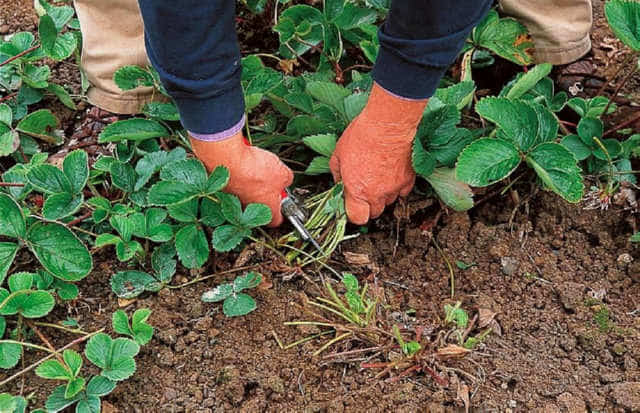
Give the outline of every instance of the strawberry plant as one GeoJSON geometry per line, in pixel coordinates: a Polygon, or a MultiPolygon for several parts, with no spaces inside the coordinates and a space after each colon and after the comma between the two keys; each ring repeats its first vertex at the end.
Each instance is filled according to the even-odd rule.
{"type": "Polygon", "coordinates": [[[0,42],[0,87],[10,93],[3,99],[8,102],[0,105],[0,156],[6,156],[13,153],[22,145],[24,154],[33,154],[37,148],[34,138],[50,144],[61,144],[62,140],[59,129],[59,121],[49,109],[41,109],[28,114],[28,106],[38,103],[48,94],[56,96],[63,104],[71,109],[76,109],[73,100],[65,88],[50,81],[51,71],[48,65],[40,64],[44,59],[63,60],[72,55],[76,49],[79,35],[77,19],[73,19],[74,11],[70,6],[53,7],[43,0],[37,0],[41,15],[38,27],[39,40],[30,32],[17,32],[6,40],[0,42]]]}
{"type": "Polygon", "coordinates": [[[26,398],[19,396],[13,396],[7,393],[0,393],[0,411],[10,413],[23,413],[26,411],[27,403],[26,398]]]}
{"type": "Polygon", "coordinates": [[[141,346],[146,344],[151,340],[154,331],[153,327],[148,324],[147,321],[151,314],[151,310],[147,309],[138,309],[133,314],[130,322],[126,313],[122,310],[117,310],[113,315],[112,322],[114,331],[120,334],[130,336],[137,343],[141,346]]]}
{"type": "Polygon", "coordinates": [[[231,283],[227,283],[219,285],[215,288],[202,294],[202,301],[207,302],[218,302],[223,301],[223,313],[228,317],[242,316],[254,311],[257,307],[255,300],[247,294],[240,292],[247,289],[252,289],[258,286],[262,280],[262,276],[254,272],[249,272],[243,276],[239,276],[231,283]]]}
{"type": "Polygon", "coordinates": [[[25,217],[23,211],[13,198],[9,195],[0,193],[0,209],[3,213],[0,217],[0,234],[16,242],[0,242],[0,282],[4,279],[18,251],[23,248],[27,248],[33,253],[44,268],[54,276],[64,281],[78,281],[85,277],[91,270],[93,265],[92,258],[86,247],[70,229],[59,223],[25,217]]]}
{"type": "Polygon", "coordinates": [[[139,309],[134,313],[130,324],[127,316],[122,309],[113,314],[113,328],[115,332],[131,336],[134,340],[122,337],[114,339],[110,336],[101,332],[91,334],[84,350],[84,357],[93,364],[100,369],[100,374],[92,377],[88,380],[81,375],[83,364],[83,358],[81,354],[73,350],[64,350],[61,358],[58,353],[54,353],[58,358],[44,361],[37,368],[35,372],[39,377],[54,380],[61,380],[66,383],[57,387],[47,399],[45,406],[48,412],[57,412],[75,404],[77,413],[100,411],[100,398],[110,393],[115,389],[117,382],[127,379],[135,372],[136,368],[134,357],[138,354],[141,345],[148,343],[153,334],[153,328],[145,323],[151,312],[146,309],[139,309]]]}
{"type": "Polygon", "coordinates": [[[474,66],[481,67],[493,64],[494,60],[490,52],[519,65],[530,65],[533,60],[532,53],[534,44],[525,27],[513,18],[501,18],[495,10],[491,10],[482,22],[474,28],[462,52],[464,56],[463,60],[474,66]]]}

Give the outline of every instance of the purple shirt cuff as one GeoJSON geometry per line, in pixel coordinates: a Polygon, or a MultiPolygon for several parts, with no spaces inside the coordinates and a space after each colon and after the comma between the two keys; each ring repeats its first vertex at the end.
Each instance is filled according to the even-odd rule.
{"type": "Polygon", "coordinates": [[[198,140],[210,142],[216,142],[224,140],[236,134],[241,131],[245,124],[245,116],[243,115],[240,121],[230,128],[223,131],[211,134],[201,134],[189,132],[190,136],[198,140]]]}

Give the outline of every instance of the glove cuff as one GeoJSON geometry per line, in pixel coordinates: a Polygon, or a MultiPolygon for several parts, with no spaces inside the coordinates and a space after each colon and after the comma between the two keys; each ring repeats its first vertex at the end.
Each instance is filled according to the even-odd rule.
{"type": "Polygon", "coordinates": [[[429,99],[411,99],[398,96],[386,90],[378,84],[374,82],[367,104],[363,111],[363,115],[370,121],[385,124],[385,127],[398,131],[400,133],[409,131],[417,127],[422,117],[425,108],[429,99]]]}

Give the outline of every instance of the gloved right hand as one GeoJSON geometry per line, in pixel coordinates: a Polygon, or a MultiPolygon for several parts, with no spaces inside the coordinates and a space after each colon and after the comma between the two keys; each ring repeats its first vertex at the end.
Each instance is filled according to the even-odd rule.
{"type": "Polygon", "coordinates": [[[362,112],[355,118],[342,135],[330,160],[330,168],[336,182],[343,181],[344,187],[346,212],[350,221],[355,224],[363,225],[370,219],[381,215],[385,207],[395,201],[398,196],[407,196],[416,181],[411,161],[412,142],[424,110],[427,104],[427,99],[413,100],[395,96],[375,83],[368,101],[362,112]]]}
{"type": "Polygon", "coordinates": [[[224,191],[236,195],[244,205],[251,203],[259,203],[266,204],[272,211],[272,220],[269,226],[274,227],[278,226],[282,223],[283,219],[280,209],[281,195],[284,189],[293,183],[293,173],[276,155],[268,151],[256,147],[245,145],[242,133],[240,132],[222,141],[210,142],[195,139],[190,137],[192,148],[197,157],[203,162],[209,171],[218,166],[224,166],[228,168],[230,173],[230,180],[224,191]]]}

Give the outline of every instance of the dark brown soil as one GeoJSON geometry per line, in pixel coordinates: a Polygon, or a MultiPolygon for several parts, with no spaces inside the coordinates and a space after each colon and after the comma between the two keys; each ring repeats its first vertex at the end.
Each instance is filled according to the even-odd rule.
{"type": "MultiPolygon", "coordinates": [[[[382,284],[388,306],[395,314],[411,313],[404,321],[410,328],[423,327],[428,331],[442,329],[443,305],[457,301],[474,316],[480,309],[494,311],[500,331],[493,331],[474,351],[461,360],[441,362],[434,368],[450,384],[442,388],[429,375],[419,374],[391,383],[371,378],[377,371],[360,368],[358,364],[328,364],[311,355],[322,343],[317,340],[282,351],[273,336],[274,331],[282,342],[291,343],[310,334],[310,330],[283,326],[285,322],[304,318],[297,304],[319,292],[302,276],[287,282],[260,250],[250,260],[274,285],[255,292],[259,309],[244,318],[226,319],[219,306],[200,302],[201,292],[229,279],[231,275],[174,290],[165,290],[130,303],[125,310],[145,307],[154,310],[150,320],[156,329],[155,336],[137,358],[138,372],[104,399],[103,410],[113,412],[320,411],[420,411],[443,412],[464,411],[461,389],[468,385],[473,411],[530,412],[640,411],[640,249],[627,241],[636,228],[636,216],[627,210],[587,211],[541,191],[520,205],[513,215],[515,196],[491,198],[469,213],[445,214],[433,231],[434,244],[427,229],[438,212],[437,206],[422,208],[419,198],[408,201],[413,214],[397,228],[391,212],[370,225],[368,234],[344,243],[335,258],[344,262],[343,252],[363,253],[376,265],[352,268],[363,283],[365,279],[382,284]],[[476,265],[463,271],[455,265],[455,298],[450,297],[450,274],[444,257],[452,263],[457,260],[476,265]]],[[[110,333],[111,315],[120,306],[107,281],[121,267],[108,252],[95,257],[96,269],[80,286],[82,298],[56,310],[48,319],[53,322],[73,316],[87,332],[106,327],[110,333]]],[[[1,391],[34,395],[32,407],[39,407],[56,383],[39,379],[31,373],[1,391]]],[[[10,30],[33,30],[29,1],[25,0],[22,17],[13,18],[14,5],[0,4],[0,23],[10,21],[10,30]]],[[[597,21],[594,36],[596,62],[605,36],[612,36],[602,21],[601,0],[595,0],[597,21]]],[[[210,266],[212,272],[232,267],[236,255],[217,255],[210,266]]],[[[58,348],[74,338],[45,328],[45,332],[58,348]]],[[[522,200],[528,199],[528,185],[515,186],[522,200]]],[[[24,364],[36,361],[40,353],[27,352],[24,364]]],[[[176,276],[176,284],[194,277],[183,271],[176,276]]],[[[308,269],[307,277],[316,279],[319,272],[308,269]]]]}

